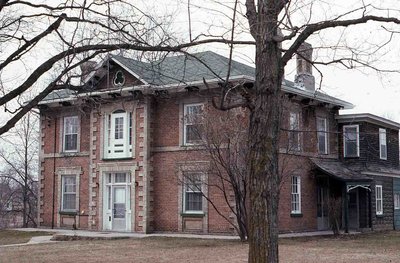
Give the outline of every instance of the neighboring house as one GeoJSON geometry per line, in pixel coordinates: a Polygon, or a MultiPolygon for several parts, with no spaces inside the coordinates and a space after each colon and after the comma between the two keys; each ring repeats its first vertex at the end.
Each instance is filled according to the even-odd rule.
{"type": "Polygon", "coordinates": [[[400,229],[400,181],[399,158],[399,134],[400,124],[371,114],[351,114],[347,115],[341,115],[336,118],[339,124],[339,131],[342,131],[339,141],[340,147],[340,151],[339,158],[344,167],[351,169],[354,174],[358,177],[350,182],[346,182],[346,188],[347,194],[345,199],[348,204],[347,219],[349,227],[359,229],[366,228],[370,228],[378,230],[383,229],[400,229]]]}
{"type": "MultiPolygon", "coordinates": [[[[232,217],[223,196],[214,185],[216,179],[209,173],[210,163],[206,153],[197,146],[199,138],[194,131],[204,107],[211,106],[209,92],[220,89],[218,83],[226,77],[229,59],[212,52],[204,52],[189,56],[172,56],[150,64],[119,56],[111,56],[99,65],[87,64],[84,70],[95,70],[82,78],[85,85],[77,94],[67,89],[50,94],[39,106],[41,114],[41,148],[40,155],[41,167],[39,203],[39,226],[70,227],[96,230],[141,232],[164,231],[192,231],[208,233],[232,233],[233,229],[202,196],[201,191],[214,201],[220,213],[228,218],[232,217]],[[192,177],[190,181],[182,179],[184,174],[192,177]],[[208,88],[204,86],[203,79],[208,83],[208,88]]],[[[297,58],[298,73],[295,82],[285,81],[281,85],[286,99],[282,129],[281,148],[282,178],[279,213],[279,227],[281,232],[306,231],[329,228],[328,204],[325,199],[333,193],[342,197],[346,188],[349,192],[348,209],[342,206],[343,212],[348,211],[347,222],[353,223],[352,192],[368,191],[370,203],[375,199],[375,190],[384,185],[380,194],[384,217],[393,198],[385,196],[388,192],[383,181],[369,191],[377,175],[354,171],[347,167],[348,156],[343,158],[342,139],[338,134],[344,122],[353,123],[350,119],[338,115],[340,109],[353,108],[351,104],[315,90],[310,63],[312,53],[309,48],[305,59],[297,58]],[[334,163],[334,171],[329,170],[330,162],[334,163]]],[[[254,78],[254,68],[232,61],[229,81],[233,83],[241,83],[251,88],[254,78]]],[[[387,144],[387,159],[393,163],[392,170],[398,169],[398,146],[394,149],[390,140],[387,144]]],[[[395,137],[397,124],[382,119],[380,128],[386,128],[387,138],[395,137]]],[[[350,134],[345,144],[347,153],[354,153],[354,139],[350,134]]],[[[346,129],[346,134],[356,133],[364,127],[362,122],[356,131],[346,129]]],[[[357,144],[356,149],[364,156],[363,144],[357,144]]],[[[378,225],[379,218],[374,217],[373,226],[378,225]]],[[[368,211],[376,211],[373,203],[368,211]]],[[[361,224],[350,225],[357,228],[365,226],[361,224]]],[[[361,211],[357,216],[361,222],[361,211]]],[[[360,204],[356,209],[362,209],[360,204]]]]}
{"type": "Polygon", "coordinates": [[[13,190],[8,183],[4,182],[0,182],[0,229],[8,228],[13,227],[18,227],[22,225],[22,216],[16,210],[19,204],[16,199],[13,195],[13,190]]]}

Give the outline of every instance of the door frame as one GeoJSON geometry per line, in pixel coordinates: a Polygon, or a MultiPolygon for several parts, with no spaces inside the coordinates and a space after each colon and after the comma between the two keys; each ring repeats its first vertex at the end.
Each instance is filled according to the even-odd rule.
{"type": "Polygon", "coordinates": [[[132,182],[134,177],[131,172],[121,171],[111,171],[103,173],[103,186],[101,190],[103,194],[102,210],[102,229],[106,231],[119,231],[130,232],[132,229],[132,224],[134,216],[134,199],[131,197],[134,196],[134,190],[132,182]],[[125,191],[126,213],[126,225],[125,229],[119,230],[113,230],[113,215],[112,211],[114,190],[112,190],[117,187],[125,187],[125,191]],[[122,174],[123,172],[126,176],[126,180],[122,183],[115,183],[115,174],[122,174]]]}
{"type": "Polygon", "coordinates": [[[394,230],[400,230],[400,208],[396,208],[395,205],[395,199],[396,195],[400,195],[400,178],[393,178],[393,218],[394,230]]]}
{"type": "Polygon", "coordinates": [[[349,228],[352,229],[359,229],[360,227],[360,207],[359,188],[357,187],[348,192],[348,198],[349,196],[348,205],[349,223],[349,228]],[[350,219],[350,195],[353,194],[354,194],[356,199],[355,201],[356,206],[355,210],[356,218],[354,223],[356,223],[355,227],[353,226],[351,226],[350,219]]]}
{"type": "Polygon", "coordinates": [[[330,229],[329,210],[329,198],[330,194],[329,187],[326,185],[317,185],[317,229],[320,230],[328,230],[330,229]],[[319,197],[321,196],[321,213],[321,217],[318,216],[318,207],[319,197]],[[324,205],[328,206],[327,207],[327,213],[325,216],[324,211],[324,205]],[[324,226],[321,225],[322,221],[324,225],[324,226]],[[326,200],[324,199],[326,196],[326,200]],[[325,192],[325,197],[324,195],[325,192]]]}

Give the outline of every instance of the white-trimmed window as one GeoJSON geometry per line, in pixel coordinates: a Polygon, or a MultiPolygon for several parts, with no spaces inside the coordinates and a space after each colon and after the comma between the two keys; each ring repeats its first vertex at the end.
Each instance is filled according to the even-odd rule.
{"type": "Polygon", "coordinates": [[[289,138],[288,137],[289,143],[289,150],[296,151],[300,151],[301,148],[300,143],[300,133],[299,128],[300,130],[299,119],[299,113],[297,112],[290,112],[289,121],[289,134],[288,132],[289,138]]]}
{"type": "Polygon", "coordinates": [[[184,130],[183,134],[184,140],[184,145],[188,145],[197,144],[202,141],[201,140],[201,134],[203,126],[203,115],[204,105],[201,103],[198,103],[194,104],[188,104],[184,105],[184,121],[183,119],[184,125],[184,130]]]}
{"type": "Polygon", "coordinates": [[[343,126],[343,135],[344,153],[344,157],[359,157],[359,126],[357,125],[345,125],[347,126],[343,126]]]}
{"type": "Polygon", "coordinates": [[[184,207],[183,211],[186,213],[203,213],[203,192],[202,173],[185,173],[184,178],[184,182],[183,201],[184,207]]]}
{"type": "Polygon", "coordinates": [[[69,117],[64,117],[64,121],[63,126],[64,127],[63,132],[63,151],[66,152],[77,152],[78,150],[78,143],[79,123],[79,117],[77,116],[67,116],[69,117]]]}
{"type": "Polygon", "coordinates": [[[380,159],[386,160],[387,158],[387,142],[386,133],[386,129],[380,128],[379,129],[379,141],[380,147],[379,145],[380,155],[380,159]]]}
{"type": "Polygon", "coordinates": [[[328,141],[327,124],[327,120],[328,119],[324,118],[317,117],[317,127],[318,147],[318,152],[321,154],[327,154],[328,152],[328,141]]]}
{"type": "Polygon", "coordinates": [[[62,199],[61,201],[62,205],[61,210],[64,211],[75,211],[77,210],[77,206],[76,197],[77,196],[76,177],[75,175],[63,175],[62,178],[62,199]]]}
{"type": "Polygon", "coordinates": [[[292,176],[291,181],[291,213],[294,214],[301,214],[301,180],[300,176],[292,176]]]}
{"type": "Polygon", "coordinates": [[[127,112],[123,110],[117,110],[112,113],[105,115],[104,126],[105,135],[104,142],[104,158],[107,159],[124,158],[128,158],[132,157],[133,126],[132,128],[133,119],[132,121],[133,116],[132,112],[127,112]]]}
{"type": "Polygon", "coordinates": [[[375,189],[376,201],[376,215],[383,215],[383,200],[382,185],[376,185],[375,189]]]}
{"type": "Polygon", "coordinates": [[[399,193],[395,193],[394,196],[394,209],[400,209],[400,195],[399,193]]]}

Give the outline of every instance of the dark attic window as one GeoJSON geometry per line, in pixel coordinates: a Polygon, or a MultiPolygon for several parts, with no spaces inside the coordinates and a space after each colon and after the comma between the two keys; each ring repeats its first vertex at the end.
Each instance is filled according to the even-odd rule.
{"type": "Polygon", "coordinates": [[[120,70],[116,72],[114,76],[113,83],[116,86],[123,86],[125,82],[125,78],[124,73],[120,70]]]}

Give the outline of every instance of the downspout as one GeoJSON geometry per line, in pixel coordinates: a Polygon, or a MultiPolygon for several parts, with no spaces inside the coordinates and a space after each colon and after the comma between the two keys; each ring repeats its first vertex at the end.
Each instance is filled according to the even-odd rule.
{"type": "Polygon", "coordinates": [[[54,221],[55,215],[54,211],[55,207],[55,186],[56,168],[56,148],[57,130],[57,117],[55,117],[54,131],[54,135],[53,152],[53,176],[52,195],[52,224],[51,228],[54,229],[54,221]]]}
{"type": "Polygon", "coordinates": [[[144,189],[144,215],[145,213],[144,220],[144,233],[148,234],[151,230],[150,217],[150,172],[150,134],[149,130],[150,126],[150,114],[152,102],[150,98],[147,96],[145,97],[144,114],[144,150],[143,148],[144,154],[143,158],[144,168],[143,166],[144,174],[144,179],[143,177],[144,183],[143,187],[144,189]]]}
{"type": "Polygon", "coordinates": [[[372,231],[372,188],[369,192],[368,190],[369,201],[368,199],[368,205],[369,215],[368,220],[369,226],[371,229],[372,231]]]}

